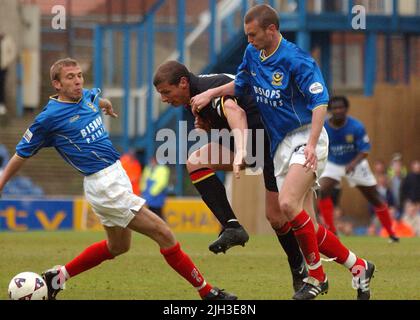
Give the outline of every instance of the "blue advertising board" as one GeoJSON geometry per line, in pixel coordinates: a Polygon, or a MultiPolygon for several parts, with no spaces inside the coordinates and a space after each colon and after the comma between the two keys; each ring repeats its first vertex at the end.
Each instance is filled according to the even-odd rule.
{"type": "Polygon", "coordinates": [[[74,203],[73,199],[65,200],[25,200],[19,199],[21,200],[0,200],[0,231],[18,231],[41,230],[73,229],[74,213],[74,203]]]}

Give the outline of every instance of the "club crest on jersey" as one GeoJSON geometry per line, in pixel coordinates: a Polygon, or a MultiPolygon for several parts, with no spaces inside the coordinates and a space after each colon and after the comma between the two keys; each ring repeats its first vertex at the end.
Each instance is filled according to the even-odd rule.
{"type": "Polygon", "coordinates": [[[97,108],[91,103],[87,103],[88,107],[90,108],[95,112],[97,112],[97,108]]]}
{"type": "Polygon", "coordinates": [[[354,136],[351,134],[349,134],[345,136],[346,142],[349,143],[353,143],[354,141],[354,136]]]}
{"type": "Polygon", "coordinates": [[[281,72],[275,72],[272,77],[272,84],[276,86],[280,86],[282,85],[282,81],[284,77],[284,74],[281,72]]]}

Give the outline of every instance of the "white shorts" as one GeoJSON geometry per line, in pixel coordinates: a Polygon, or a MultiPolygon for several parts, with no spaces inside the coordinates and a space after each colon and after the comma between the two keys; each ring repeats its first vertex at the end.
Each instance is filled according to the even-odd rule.
{"type": "Polygon", "coordinates": [[[84,177],[84,184],[85,197],[104,226],[112,227],[117,226],[125,228],[134,217],[134,212],[139,211],[146,201],[133,193],[131,182],[128,177],[119,160],[116,163],[94,174],[84,177]]]}
{"type": "Polygon", "coordinates": [[[374,186],[377,184],[376,179],[371,171],[368,161],[364,159],[357,165],[352,173],[348,174],[345,173],[345,166],[336,164],[328,161],[326,165],[325,169],[320,178],[327,177],[333,179],[340,182],[342,177],[345,177],[351,187],[358,186],[374,186]]]}
{"type": "MultiPolygon", "coordinates": [[[[305,164],[306,160],[304,153],[304,148],[309,139],[311,126],[310,125],[306,125],[295,130],[288,134],[277,148],[274,157],[274,172],[276,179],[278,190],[280,191],[283,184],[289,168],[293,164],[305,164]]],[[[324,127],[320,135],[315,151],[318,159],[317,165],[317,169],[315,173],[317,178],[321,175],[324,169],[328,155],[328,135],[324,127]]],[[[314,186],[318,185],[317,179],[315,180],[314,186]]]]}

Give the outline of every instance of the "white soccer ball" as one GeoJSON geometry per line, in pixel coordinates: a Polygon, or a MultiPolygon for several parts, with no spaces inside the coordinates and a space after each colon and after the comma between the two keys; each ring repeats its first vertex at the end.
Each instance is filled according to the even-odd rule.
{"type": "Polygon", "coordinates": [[[8,289],[9,297],[12,300],[48,300],[48,291],[47,286],[45,282],[41,276],[36,273],[32,272],[23,272],[18,274],[10,281],[8,289]]]}

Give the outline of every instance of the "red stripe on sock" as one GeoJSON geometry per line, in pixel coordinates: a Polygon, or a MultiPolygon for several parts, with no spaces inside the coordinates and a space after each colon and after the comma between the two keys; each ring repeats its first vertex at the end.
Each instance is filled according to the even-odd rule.
{"type": "Polygon", "coordinates": [[[327,229],[336,234],[336,230],[334,222],[334,205],[332,200],[331,197],[327,197],[322,199],[318,200],[318,205],[319,211],[324,221],[325,225],[327,229]]]}
{"type": "Polygon", "coordinates": [[[317,237],[319,249],[320,252],[329,258],[336,258],[336,263],[342,264],[346,261],[349,255],[349,251],[332,232],[328,230],[324,227],[322,225],[318,225],[317,237]]]}
{"type": "Polygon", "coordinates": [[[208,176],[215,174],[215,173],[212,169],[206,168],[202,168],[204,169],[199,169],[190,173],[190,178],[193,183],[197,182],[208,176]]]}
{"type": "MultiPolygon", "coordinates": [[[[322,226],[318,225],[317,237],[318,241],[319,251],[323,254],[329,258],[336,258],[335,261],[340,264],[344,264],[347,260],[349,256],[350,252],[340,241],[336,235],[322,226]]],[[[350,269],[349,269],[355,277],[360,271],[365,269],[365,265],[364,260],[356,256],[356,261],[350,269]],[[356,266],[360,266],[361,268],[355,267],[356,266]]]]}
{"type": "Polygon", "coordinates": [[[392,227],[392,221],[390,213],[387,205],[383,203],[383,205],[379,207],[375,207],[375,212],[382,225],[390,236],[395,236],[395,233],[392,227]]]}
{"type": "MultiPolygon", "coordinates": [[[[182,250],[179,243],[178,243],[172,247],[165,249],[161,248],[160,251],[169,265],[179,274],[184,278],[192,285],[196,288],[201,287],[204,283],[204,278],[201,274],[188,255],[184,252],[182,250]]],[[[200,297],[202,297],[208,294],[213,287],[207,283],[204,287],[199,290],[200,297]]]]}
{"type": "Polygon", "coordinates": [[[79,255],[71,261],[65,265],[65,267],[70,277],[73,277],[98,265],[102,262],[106,260],[113,259],[114,257],[110,252],[107,245],[107,240],[100,241],[102,242],[95,243],[88,247],[79,255]]]}
{"type": "MultiPolygon", "coordinates": [[[[306,262],[309,267],[315,265],[320,262],[320,256],[317,243],[317,239],[315,233],[314,225],[307,213],[304,210],[299,214],[290,222],[293,228],[294,233],[304,257],[306,262]]],[[[321,282],[325,280],[325,275],[321,264],[319,267],[313,270],[309,269],[308,274],[321,282]]]]}

